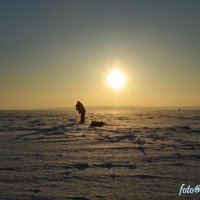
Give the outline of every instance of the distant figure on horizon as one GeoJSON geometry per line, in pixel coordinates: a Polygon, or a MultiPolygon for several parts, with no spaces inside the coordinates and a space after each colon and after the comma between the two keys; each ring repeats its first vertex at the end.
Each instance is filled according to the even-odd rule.
{"type": "Polygon", "coordinates": [[[76,111],[77,109],[80,115],[81,113],[81,118],[80,122],[83,123],[85,122],[85,113],[86,111],[83,105],[80,101],[77,101],[76,107],[76,111]]]}
{"type": "Polygon", "coordinates": [[[179,109],[179,113],[181,111],[180,107],[179,109]]]}

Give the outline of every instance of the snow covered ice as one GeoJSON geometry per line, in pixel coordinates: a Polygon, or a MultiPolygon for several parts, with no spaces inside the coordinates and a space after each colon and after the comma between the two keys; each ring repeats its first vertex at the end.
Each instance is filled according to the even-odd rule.
{"type": "MultiPolygon", "coordinates": [[[[200,111],[163,111],[89,110],[86,114],[86,124],[78,124],[79,119],[73,110],[57,111],[0,111],[0,137],[1,141],[0,152],[0,199],[19,200],[30,199],[45,200],[78,199],[82,200],[93,199],[179,199],[179,190],[182,184],[190,185],[194,186],[199,184],[200,172],[200,111]],[[92,120],[106,121],[106,125],[102,127],[89,127],[92,120]]],[[[180,199],[196,199],[200,198],[200,194],[183,194],[180,199]]]]}

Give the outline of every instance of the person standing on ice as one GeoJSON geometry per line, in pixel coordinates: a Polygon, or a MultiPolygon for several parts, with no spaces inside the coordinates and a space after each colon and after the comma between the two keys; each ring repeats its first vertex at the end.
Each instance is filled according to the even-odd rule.
{"type": "Polygon", "coordinates": [[[83,123],[85,122],[85,113],[86,111],[83,105],[80,101],[77,101],[76,107],[76,111],[77,109],[80,115],[81,113],[81,118],[80,122],[83,123]]]}

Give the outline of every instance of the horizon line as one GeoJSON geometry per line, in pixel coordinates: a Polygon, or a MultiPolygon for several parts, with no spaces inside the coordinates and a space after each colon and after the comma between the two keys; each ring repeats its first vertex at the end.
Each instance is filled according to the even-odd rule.
{"type": "MultiPolygon", "coordinates": [[[[187,109],[187,111],[190,107],[190,109],[194,109],[199,110],[200,108],[200,106],[123,106],[117,105],[115,106],[85,106],[86,108],[91,109],[99,109],[97,108],[106,109],[118,109],[122,108],[126,109],[130,108],[135,109],[167,109],[174,109],[172,110],[179,109],[187,109]]],[[[39,108],[15,108],[7,109],[9,108],[2,109],[1,107],[0,111],[23,111],[24,109],[24,111],[28,110],[26,111],[46,110],[57,110],[70,109],[74,109],[74,106],[67,106],[65,107],[57,107],[39,108]]]]}

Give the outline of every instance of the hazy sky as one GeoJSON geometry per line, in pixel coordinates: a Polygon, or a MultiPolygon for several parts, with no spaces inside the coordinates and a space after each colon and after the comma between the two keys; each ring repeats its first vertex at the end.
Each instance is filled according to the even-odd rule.
{"type": "Polygon", "coordinates": [[[142,106],[193,106],[200,105],[200,0],[194,0],[109,0],[9,0],[0,0],[0,109],[23,109],[57,107],[74,106],[77,100],[82,101],[86,106],[107,105],[142,106]],[[125,86],[122,90],[116,91],[109,87],[106,82],[106,73],[117,65],[127,76],[127,81],[125,86]]]}

